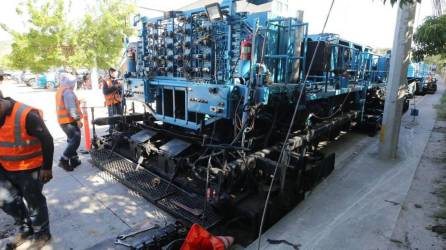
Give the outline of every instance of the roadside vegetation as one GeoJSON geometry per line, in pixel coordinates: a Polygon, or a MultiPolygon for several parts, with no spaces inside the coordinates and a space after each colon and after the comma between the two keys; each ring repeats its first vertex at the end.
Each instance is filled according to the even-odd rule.
{"type": "MultiPolygon", "coordinates": [[[[446,181],[444,181],[445,175],[439,177],[437,183],[440,187],[436,190],[435,194],[440,200],[440,205],[438,209],[433,216],[436,221],[436,225],[429,226],[428,229],[446,239],[446,181]]],[[[437,111],[437,120],[442,121],[446,121],[446,92],[444,92],[441,98],[439,103],[435,107],[437,111]]],[[[446,162],[446,155],[440,153],[439,158],[441,159],[439,167],[445,168],[446,162]]],[[[446,137],[443,141],[446,142],[446,137]]]]}
{"type": "MultiPolygon", "coordinates": [[[[440,103],[436,105],[437,113],[437,119],[442,121],[446,120],[446,93],[443,93],[441,100],[440,98],[440,103]]],[[[446,193],[446,188],[445,190],[445,195],[446,193]]],[[[446,158],[445,161],[446,163],[446,158]]]]}

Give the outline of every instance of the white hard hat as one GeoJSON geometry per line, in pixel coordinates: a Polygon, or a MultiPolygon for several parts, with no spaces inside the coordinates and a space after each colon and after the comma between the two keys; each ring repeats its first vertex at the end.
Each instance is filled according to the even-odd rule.
{"type": "Polygon", "coordinates": [[[61,86],[70,87],[74,87],[76,83],[76,77],[69,73],[62,73],[60,77],[60,82],[61,86]]]}

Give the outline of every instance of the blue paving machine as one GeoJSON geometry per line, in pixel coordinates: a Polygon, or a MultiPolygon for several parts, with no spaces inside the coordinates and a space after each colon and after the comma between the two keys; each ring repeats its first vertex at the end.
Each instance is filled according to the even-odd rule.
{"type": "Polygon", "coordinates": [[[418,95],[433,94],[436,92],[437,88],[436,79],[434,76],[433,69],[436,67],[433,65],[427,64],[423,62],[416,63],[410,63],[408,67],[407,76],[408,81],[414,83],[414,87],[415,89],[414,93],[418,95]]]}
{"type": "Polygon", "coordinates": [[[145,112],[95,119],[94,125],[117,124],[111,134],[95,138],[91,157],[97,166],[109,172],[124,184],[137,191],[147,199],[186,224],[198,223],[211,230],[222,230],[228,234],[244,235],[235,239],[243,245],[255,239],[270,182],[274,180],[265,223],[267,229],[297,204],[319,182],[330,174],[334,167],[335,155],[321,153],[320,142],[334,140],[341,132],[364,126],[376,132],[382,114],[374,106],[373,98],[383,98],[378,92],[387,77],[387,61],[371,53],[371,48],[347,41],[334,34],[308,35],[308,24],[296,18],[278,16],[271,12],[251,12],[237,11],[237,2],[224,1],[193,10],[166,12],[162,17],[154,18],[139,17],[135,21],[139,30],[138,42],[128,44],[128,70],[123,80],[123,92],[127,105],[135,100],[144,104],[145,112]],[[271,178],[278,167],[276,178],[271,178]]]}

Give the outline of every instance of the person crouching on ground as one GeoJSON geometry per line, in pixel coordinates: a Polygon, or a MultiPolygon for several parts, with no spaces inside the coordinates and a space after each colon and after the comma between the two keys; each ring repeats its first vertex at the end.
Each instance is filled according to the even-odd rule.
{"type": "Polygon", "coordinates": [[[67,136],[67,140],[68,144],[59,161],[59,166],[67,171],[73,171],[75,167],[79,166],[81,163],[78,156],[77,151],[80,145],[81,139],[81,129],[83,125],[81,121],[82,115],[79,102],[77,97],[73,90],[76,84],[76,77],[70,74],[66,73],[61,75],[60,86],[56,93],[56,101],[57,119],[62,129],[67,136]]]}
{"type": "Polygon", "coordinates": [[[41,113],[33,108],[9,98],[0,98],[0,208],[7,214],[13,217],[19,228],[13,242],[8,242],[5,249],[14,249],[29,239],[31,241],[30,249],[41,249],[51,238],[48,211],[46,199],[42,193],[43,185],[52,179],[52,167],[54,148],[53,139],[44,123],[41,113]]]}

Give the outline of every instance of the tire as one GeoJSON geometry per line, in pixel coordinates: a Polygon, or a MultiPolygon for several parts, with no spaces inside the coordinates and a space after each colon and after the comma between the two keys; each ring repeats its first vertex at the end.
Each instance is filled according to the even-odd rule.
{"type": "Polygon", "coordinates": [[[49,81],[47,83],[47,89],[51,90],[55,90],[56,89],[56,85],[55,82],[49,81]]]}
{"type": "Polygon", "coordinates": [[[35,78],[32,78],[25,82],[25,83],[28,87],[32,87],[32,88],[36,87],[36,85],[37,83],[35,78]]]}

